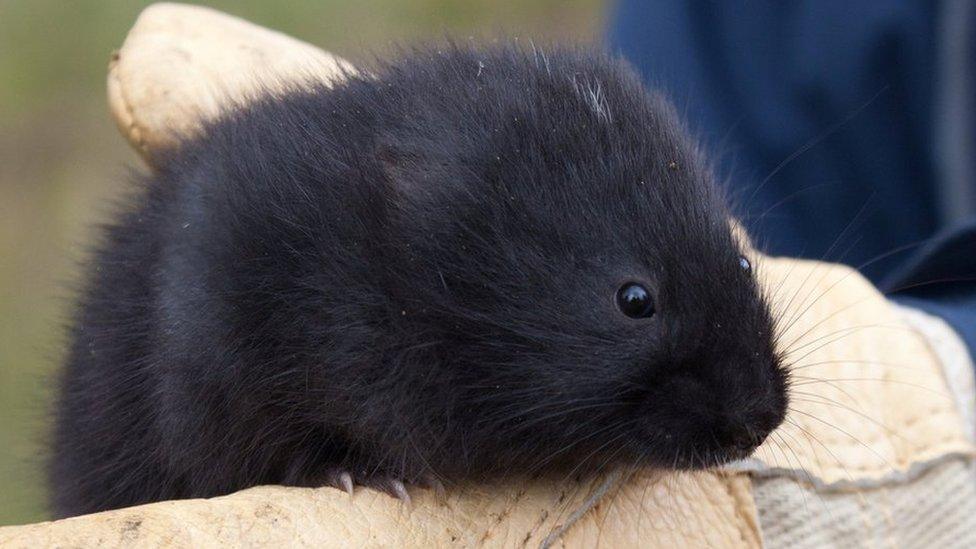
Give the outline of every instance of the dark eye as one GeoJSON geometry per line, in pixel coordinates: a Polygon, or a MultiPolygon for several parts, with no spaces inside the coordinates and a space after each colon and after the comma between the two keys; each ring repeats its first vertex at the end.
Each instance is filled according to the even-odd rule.
{"type": "Polygon", "coordinates": [[[743,270],[750,271],[751,269],[751,264],[748,259],[744,256],[740,256],[739,261],[740,266],[743,270]]]}
{"type": "Polygon", "coordinates": [[[617,304],[620,310],[629,317],[634,318],[647,318],[653,315],[655,311],[653,301],[650,294],[646,288],[639,284],[635,283],[628,283],[621,287],[617,293],[617,304]]]}

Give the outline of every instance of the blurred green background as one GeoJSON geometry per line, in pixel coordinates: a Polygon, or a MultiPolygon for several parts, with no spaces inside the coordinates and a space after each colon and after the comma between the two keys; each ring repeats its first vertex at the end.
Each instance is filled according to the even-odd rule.
{"type": "MultiPolygon", "coordinates": [[[[71,302],[71,284],[78,279],[94,229],[111,214],[111,202],[126,185],[127,168],[139,162],[114,127],[107,110],[104,85],[107,62],[142,8],[151,2],[95,0],[0,0],[0,526],[46,519],[43,465],[52,381],[61,354],[63,322],[71,302]]],[[[600,34],[604,17],[604,0],[284,0],[209,1],[211,6],[285,32],[355,60],[388,50],[392,44],[451,36],[512,36],[587,42],[600,34]]]]}

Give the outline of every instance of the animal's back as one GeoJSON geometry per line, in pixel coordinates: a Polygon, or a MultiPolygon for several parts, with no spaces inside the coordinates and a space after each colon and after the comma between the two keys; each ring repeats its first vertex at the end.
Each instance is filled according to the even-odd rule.
{"type": "Polygon", "coordinates": [[[165,215],[154,197],[160,189],[150,189],[134,209],[105,231],[103,243],[94,255],[90,279],[80,301],[70,332],[70,343],[62,374],[49,476],[49,488],[55,516],[66,516],[150,500],[164,493],[159,458],[153,447],[155,408],[153,397],[155,382],[149,361],[158,322],[154,311],[156,294],[152,278],[158,268],[161,244],[158,238],[159,216],[165,215]]]}

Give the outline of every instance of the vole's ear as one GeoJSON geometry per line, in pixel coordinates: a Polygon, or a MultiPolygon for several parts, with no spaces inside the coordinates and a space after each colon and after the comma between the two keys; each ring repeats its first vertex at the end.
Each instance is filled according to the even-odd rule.
{"type": "Polygon", "coordinates": [[[283,34],[208,8],[181,4],[162,3],[153,5],[143,11],[119,50],[113,54],[108,74],[108,97],[112,113],[121,132],[151,167],[161,153],[197,130],[202,121],[217,114],[229,105],[242,102],[259,89],[285,88],[312,81],[331,83],[356,70],[349,63],[320,49],[283,34]]]}
{"type": "Polygon", "coordinates": [[[406,150],[389,139],[381,139],[377,145],[376,154],[377,159],[383,171],[388,177],[392,181],[399,185],[403,183],[404,176],[406,176],[415,168],[423,158],[419,152],[406,150]]]}
{"type": "Polygon", "coordinates": [[[428,182],[436,180],[445,166],[434,159],[430,149],[416,139],[390,134],[385,134],[378,137],[375,153],[379,166],[394,192],[416,197],[420,193],[431,190],[428,182]]]}

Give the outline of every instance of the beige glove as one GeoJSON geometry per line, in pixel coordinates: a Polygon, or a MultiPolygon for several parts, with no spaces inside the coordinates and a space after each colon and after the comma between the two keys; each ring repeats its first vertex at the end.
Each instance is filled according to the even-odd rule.
{"type": "MultiPolygon", "coordinates": [[[[649,470],[628,476],[618,472],[580,482],[513,479],[508,485],[460,486],[442,497],[414,488],[410,505],[360,487],[352,497],[339,490],[260,487],[213,499],[165,502],[36,525],[0,528],[0,545],[5,547],[139,545],[214,546],[218,545],[303,546],[537,546],[548,542],[567,546],[648,547],[702,546],[719,547],[759,547],[766,527],[793,534],[785,522],[763,523],[756,502],[757,485],[765,495],[768,479],[787,483],[792,490],[820,491],[808,505],[831,505],[833,494],[866,492],[916,474],[920,468],[947,459],[967,459],[974,452],[957,406],[949,394],[938,358],[925,337],[911,327],[865,279],[847,267],[814,262],[754,256],[753,261],[783,320],[781,340],[797,363],[793,409],[786,424],[757,451],[756,458],[719,471],[661,476],[649,470]]],[[[256,84],[338,78],[347,62],[292,38],[207,9],[174,4],[156,4],[143,13],[109,66],[109,100],[120,129],[151,167],[155,154],[196,129],[201,119],[215,115],[229,98],[244,99],[256,84]]],[[[765,496],[758,501],[774,511],[783,506],[765,496]]],[[[853,544],[855,533],[844,531],[839,539],[853,544]]]]}
{"type": "Polygon", "coordinates": [[[216,115],[230,98],[242,99],[258,89],[311,80],[330,81],[353,69],[349,63],[333,55],[283,34],[205,8],[173,4],[157,4],[144,11],[119,52],[114,54],[109,66],[108,85],[109,104],[119,129],[149,164],[153,163],[153,151],[165,150],[183,136],[197,130],[200,120],[216,115]]]}

